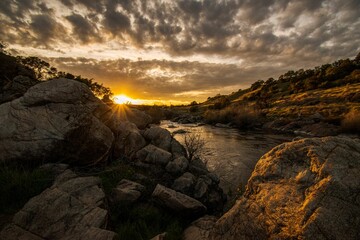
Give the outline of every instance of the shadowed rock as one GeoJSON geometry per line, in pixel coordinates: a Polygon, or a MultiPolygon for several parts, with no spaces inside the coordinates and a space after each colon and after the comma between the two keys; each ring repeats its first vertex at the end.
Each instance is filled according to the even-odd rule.
{"type": "Polygon", "coordinates": [[[33,240],[44,239],[83,239],[110,240],[115,238],[115,233],[101,228],[106,227],[107,217],[107,211],[101,207],[104,203],[105,196],[100,187],[100,179],[96,177],[79,177],[74,174],[69,174],[70,170],[66,170],[63,174],[59,175],[56,180],[54,185],[28,201],[25,205],[14,217],[12,223],[5,227],[0,234],[0,239],[29,239],[33,240]],[[67,177],[63,177],[64,173],[67,177]]]}
{"type": "Polygon", "coordinates": [[[96,98],[85,84],[75,81],[67,79],[55,79],[38,84],[32,87],[21,97],[12,101],[0,105],[0,156],[0,162],[11,161],[17,161],[28,162],[32,164],[44,161],[61,161],[78,164],[94,164],[98,162],[106,160],[114,138],[113,134],[109,128],[100,121],[98,117],[103,112],[110,111],[100,100],[96,98]]]}
{"type": "Polygon", "coordinates": [[[205,206],[200,202],[186,195],[165,187],[159,184],[158,183],[155,189],[152,194],[152,197],[162,206],[164,206],[176,212],[186,216],[193,217],[200,216],[204,214],[207,210],[205,206]]]}

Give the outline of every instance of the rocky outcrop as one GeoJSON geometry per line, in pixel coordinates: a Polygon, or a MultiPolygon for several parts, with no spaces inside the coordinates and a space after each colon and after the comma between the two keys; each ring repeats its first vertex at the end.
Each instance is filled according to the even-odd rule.
{"type": "Polygon", "coordinates": [[[56,162],[60,161],[78,164],[94,164],[98,162],[106,160],[114,140],[114,136],[110,129],[101,122],[97,116],[103,111],[107,111],[110,109],[99,110],[103,103],[93,95],[87,86],[79,82],[67,79],[57,79],[41,83],[32,87],[21,97],[12,101],[0,105],[0,154],[0,162],[11,161],[31,162],[31,164],[36,164],[36,162],[51,161],[56,162]]]}
{"type": "Polygon", "coordinates": [[[210,237],[198,239],[313,239],[360,239],[360,201],[359,197],[360,187],[360,141],[343,137],[327,137],[321,138],[304,139],[279,145],[266,154],[259,160],[249,181],[244,196],[239,199],[233,208],[218,220],[212,230],[206,230],[210,237]]]}
{"type": "Polygon", "coordinates": [[[152,198],[156,201],[162,206],[164,206],[178,213],[188,217],[197,217],[203,215],[206,211],[206,207],[200,202],[184,194],[175,191],[171,189],[158,184],[152,194],[152,198]]]}
{"type": "Polygon", "coordinates": [[[115,238],[116,234],[105,229],[107,221],[107,210],[103,209],[104,203],[105,195],[100,187],[100,179],[96,177],[79,177],[70,170],[67,170],[56,178],[54,185],[28,201],[25,205],[13,218],[12,223],[5,227],[0,234],[0,239],[14,240],[19,239],[29,239],[33,240],[48,239],[87,239],[110,240],[115,238]]]}
{"type": "MultiPolygon", "coordinates": [[[[55,79],[40,83],[28,89],[30,82],[24,77],[19,80],[26,87],[20,88],[26,92],[22,97],[0,105],[0,158],[0,162],[7,161],[16,161],[36,163],[37,162],[65,162],[78,165],[94,164],[106,160],[110,154],[115,158],[123,156],[131,158],[147,144],[138,127],[146,127],[151,120],[149,116],[138,110],[129,108],[125,106],[120,109],[115,107],[111,108],[95,97],[88,87],[80,82],[67,79],[55,79]]],[[[19,77],[14,79],[14,84],[19,77]]]]}

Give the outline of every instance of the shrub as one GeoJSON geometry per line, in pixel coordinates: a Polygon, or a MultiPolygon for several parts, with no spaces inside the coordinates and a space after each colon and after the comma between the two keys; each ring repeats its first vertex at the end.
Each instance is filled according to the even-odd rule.
{"type": "Polygon", "coordinates": [[[353,109],[344,116],[343,119],[341,123],[342,130],[345,132],[351,133],[355,133],[360,134],[360,112],[359,110],[355,110],[353,109]]]}
{"type": "Polygon", "coordinates": [[[195,157],[200,157],[200,155],[204,149],[205,145],[205,141],[201,136],[199,133],[187,133],[185,136],[184,142],[185,144],[185,148],[187,152],[188,156],[188,160],[190,161],[195,157]]]}
{"type": "Polygon", "coordinates": [[[199,106],[195,105],[194,105],[189,108],[189,112],[194,113],[194,112],[198,112],[199,110],[199,106]]]}
{"type": "Polygon", "coordinates": [[[211,124],[218,123],[231,123],[238,127],[243,129],[252,127],[260,122],[260,112],[251,107],[245,106],[237,106],[231,105],[224,109],[220,110],[207,110],[203,116],[206,122],[211,124]]]}

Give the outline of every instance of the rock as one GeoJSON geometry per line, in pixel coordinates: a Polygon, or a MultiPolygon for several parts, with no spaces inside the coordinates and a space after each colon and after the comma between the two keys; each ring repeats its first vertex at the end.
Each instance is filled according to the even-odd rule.
{"type": "Polygon", "coordinates": [[[172,135],[173,133],[173,135],[178,134],[183,134],[187,133],[187,131],[183,129],[180,129],[173,131],[172,135]]]}
{"type": "Polygon", "coordinates": [[[186,151],[185,149],[176,139],[172,138],[171,145],[171,153],[172,153],[174,158],[176,158],[186,156],[186,151]]]}
{"type": "MultiPolygon", "coordinates": [[[[114,138],[113,134],[109,128],[105,125],[95,116],[101,113],[99,110],[104,104],[100,100],[96,98],[85,84],[73,80],[65,79],[56,79],[40,83],[32,87],[21,97],[12,101],[0,105],[0,156],[0,162],[9,162],[20,161],[23,163],[31,163],[32,165],[43,162],[64,162],[79,165],[84,165],[95,164],[99,162],[107,160],[114,138]]],[[[103,111],[110,110],[106,107],[103,111]]]]}
{"type": "Polygon", "coordinates": [[[60,175],[62,173],[68,169],[69,165],[67,164],[49,163],[42,165],[39,168],[39,169],[44,170],[51,173],[56,176],[60,175]]]}
{"type": "Polygon", "coordinates": [[[195,186],[194,191],[194,198],[199,199],[205,196],[209,189],[209,185],[204,178],[198,178],[198,179],[195,186]]]}
{"type": "Polygon", "coordinates": [[[145,190],[144,186],[138,183],[125,179],[124,179],[119,182],[119,184],[113,189],[112,194],[112,198],[114,202],[117,202],[121,204],[130,204],[136,201],[140,198],[142,194],[145,190]]]}
{"type": "Polygon", "coordinates": [[[24,76],[21,75],[14,77],[12,81],[9,82],[3,90],[4,91],[0,91],[0,104],[6,102],[11,101],[17,98],[22,96],[29,88],[39,83],[40,82],[36,80],[27,76],[24,76]]]}
{"type": "Polygon", "coordinates": [[[151,144],[152,144],[166,151],[171,151],[171,144],[172,138],[170,132],[167,130],[157,126],[154,126],[144,131],[146,132],[143,133],[143,134],[145,138],[151,142],[151,144]]]}
{"type": "Polygon", "coordinates": [[[136,158],[146,163],[150,163],[154,164],[163,165],[165,166],[170,161],[172,157],[171,153],[168,152],[164,150],[153,145],[150,144],[145,147],[137,152],[136,154],[136,158]]]}
{"type": "Polygon", "coordinates": [[[259,160],[251,177],[248,182],[245,194],[237,201],[236,205],[217,221],[211,233],[212,239],[320,239],[360,239],[360,200],[358,196],[360,189],[360,140],[341,137],[318,138],[304,139],[279,145],[266,154],[259,160]]]}
{"type": "Polygon", "coordinates": [[[153,199],[158,202],[162,206],[164,206],[180,214],[190,217],[197,217],[203,215],[206,211],[206,207],[200,202],[186,195],[165,187],[159,184],[158,183],[155,189],[152,194],[153,199]]]}
{"type": "Polygon", "coordinates": [[[114,112],[118,113],[117,114],[116,117],[121,121],[128,121],[133,123],[140,129],[145,129],[152,121],[151,117],[147,114],[144,112],[134,108],[131,108],[127,106],[121,106],[117,105],[115,108],[114,112]]]}
{"type": "Polygon", "coordinates": [[[200,218],[192,223],[191,224],[191,225],[184,230],[183,235],[183,240],[206,240],[210,239],[210,233],[216,222],[217,218],[213,216],[205,216],[201,218],[200,218]]]}
{"type": "Polygon", "coordinates": [[[165,240],[166,238],[167,233],[165,232],[160,234],[159,234],[156,236],[150,239],[151,240],[165,240]]]}
{"type": "Polygon", "coordinates": [[[196,179],[194,175],[188,172],[187,172],[183,174],[183,175],[176,179],[171,187],[173,189],[176,191],[189,195],[191,195],[195,182],[196,179]]]}
{"type": "Polygon", "coordinates": [[[179,157],[175,159],[174,160],[169,162],[166,166],[166,171],[173,174],[178,175],[184,173],[188,167],[189,163],[187,159],[184,157],[179,157]]]}
{"type": "Polygon", "coordinates": [[[216,174],[212,173],[208,173],[207,176],[207,177],[211,179],[213,183],[214,182],[215,184],[219,184],[220,183],[220,179],[219,178],[216,174]]]}
{"type": "MultiPolygon", "coordinates": [[[[105,195],[99,186],[100,184],[100,179],[96,177],[76,177],[66,181],[58,181],[51,187],[29,200],[19,212],[15,214],[11,224],[5,227],[0,234],[0,239],[62,239],[114,239],[116,235],[115,233],[101,228],[106,227],[107,217],[107,211],[101,207],[104,203],[105,195]]],[[[63,178],[61,174],[58,178],[63,178]]]]}
{"type": "Polygon", "coordinates": [[[334,136],[340,133],[340,127],[332,124],[320,122],[314,124],[308,125],[301,127],[299,131],[300,131],[306,134],[307,135],[320,137],[329,136],[334,136]]]}
{"type": "Polygon", "coordinates": [[[232,127],[228,124],[216,123],[215,126],[221,128],[229,128],[232,127]]]}
{"type": "Polygon", "coordinates": [[[114,148],[113,153],[116,158],[124,155],[130,158],[132,158],[136,152],[146,146],[146,142],[136,125],[133,123],[127,121],[125,122],[119,122],[114,130],[115,136],[114,148]]]}
{"type": "Polygon", "coordinates": [[[202,160],[198,158],[194,158],[189,164],[189,168],[190,172],[194,174],[195,175],[205,175],[209,173],[206,166],[202,160]]]}

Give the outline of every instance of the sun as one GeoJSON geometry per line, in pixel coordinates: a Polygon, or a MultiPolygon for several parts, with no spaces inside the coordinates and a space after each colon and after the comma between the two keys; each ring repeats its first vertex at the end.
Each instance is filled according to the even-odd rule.
{"type": "Polygon", "coordinates": [[[116,104],[124,104],[133,103],[134,100],[131,98],[123,94],[119,95],[114,96],[114,98],[113,99],[116,104]]]}

